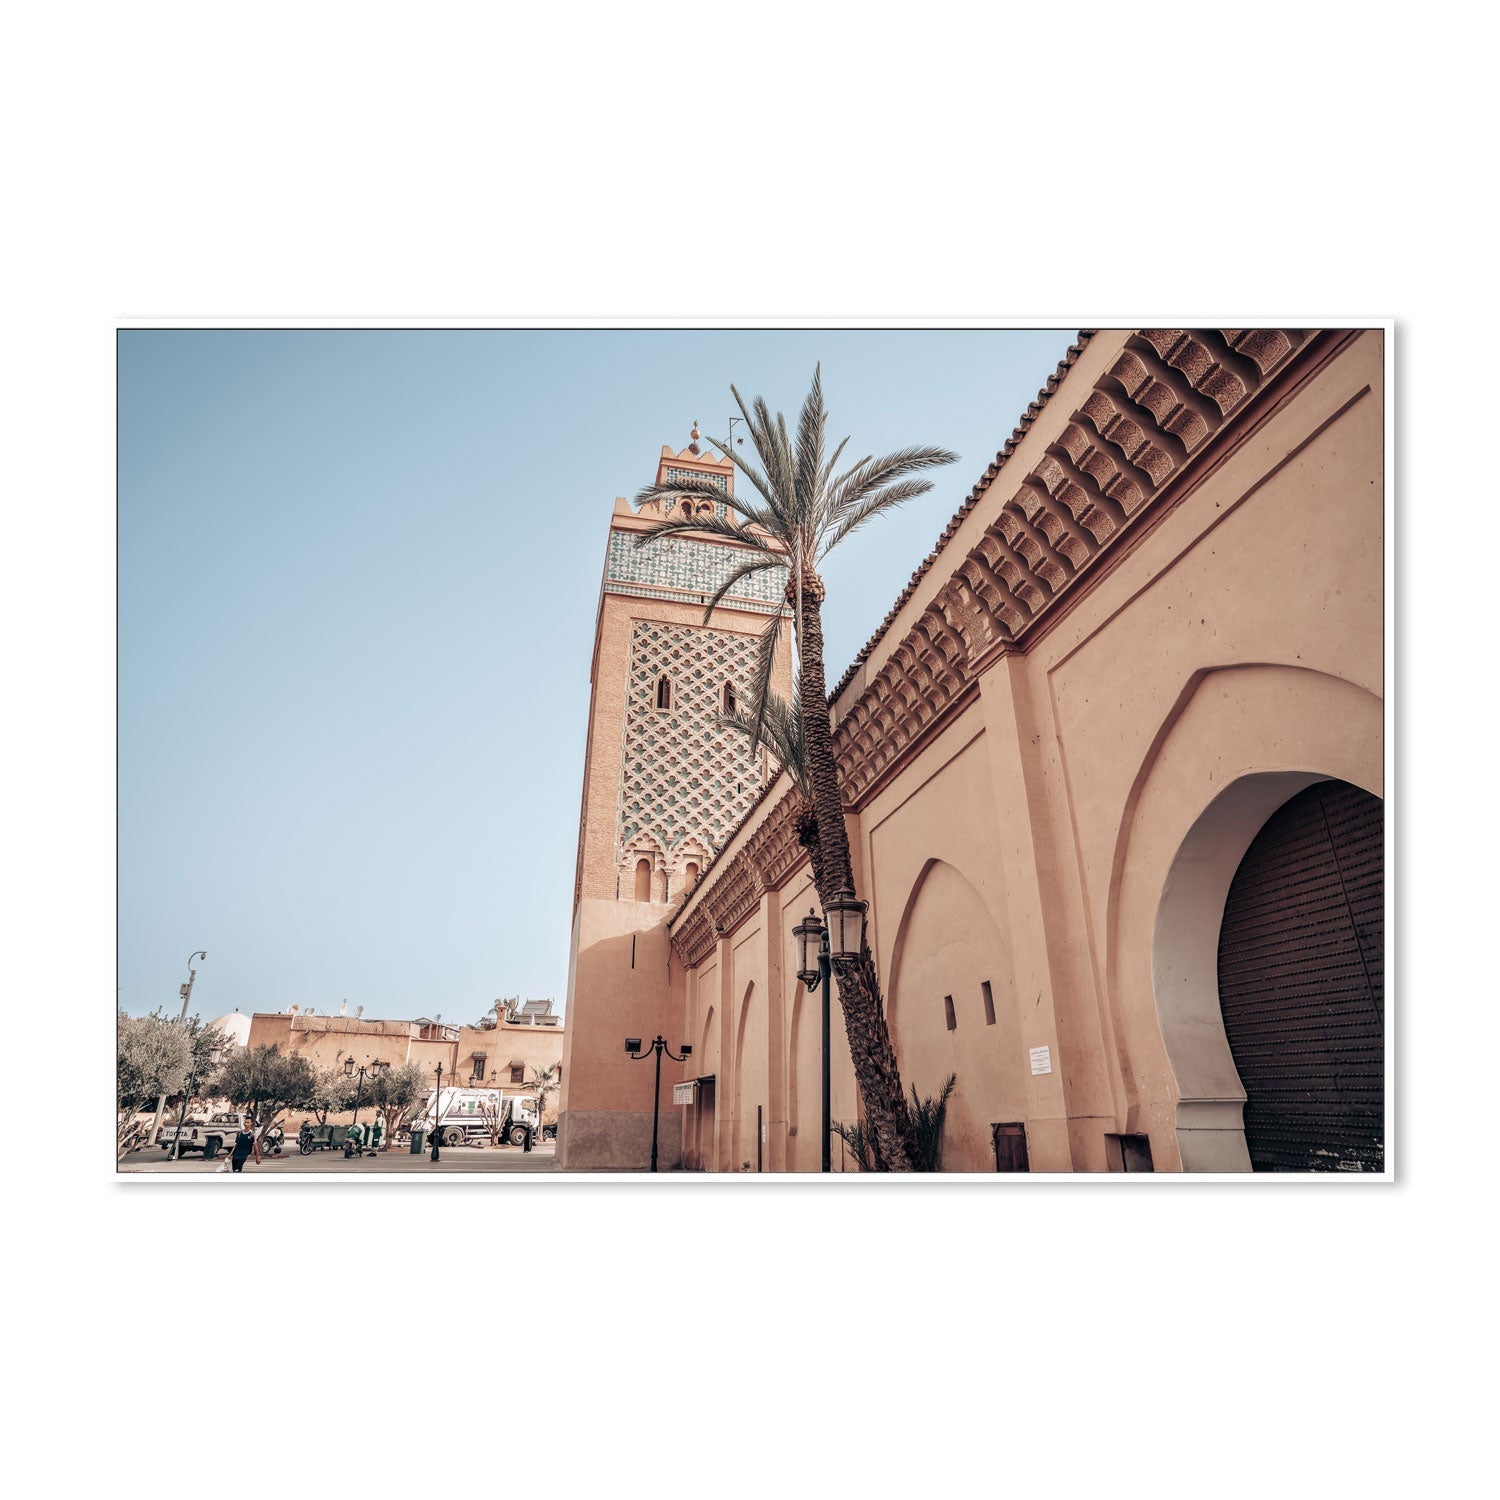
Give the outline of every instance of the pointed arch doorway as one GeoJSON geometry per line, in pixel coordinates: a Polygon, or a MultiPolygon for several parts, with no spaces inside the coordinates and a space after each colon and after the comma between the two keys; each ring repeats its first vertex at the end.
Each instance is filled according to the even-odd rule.
{"type": "Polygon", "coordinates": [[[1288,799],[1269,817],[1247,848],[1230,885],[1218,938],[1218,986],[1225,1033],[1246,1097],[1243,1128],[1253,1170],[1263,1172],[1383,1169],[1384,1079],[1383,942],[1383,804],[1379,798],[1342,780],[1321,780],[1288,799]]]}

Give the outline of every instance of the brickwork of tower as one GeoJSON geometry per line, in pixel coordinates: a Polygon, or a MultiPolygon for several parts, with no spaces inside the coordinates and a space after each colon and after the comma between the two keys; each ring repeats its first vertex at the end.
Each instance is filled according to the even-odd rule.
{"type": "MultiPolygon", "coordinates": [[[[733,570],[754,555],[747,546],[721,534],[681,532],[645,541],[665,512],[659,501],[637,510],[618,498],[610,520],[596,629],[575,884],[559,1155],[568,1169],[643,1167],[649,1154],[651,1064],[635,1064],[623,1050],[625,1036],[651,1037],[670,1028],[672,969],[664,930],[671,915],[758,796],[775,767],[742,736],[717,722],[722,709],[748,698],[758,639],[774,615],[784,612],[785,568],[774,567],[737,582],[705,624],[705,606],[733,570]]],[[[699,477],[733,499],[733,469],[728,460],[663,446],[654,478],[658,484],[699,477]]],[[[729,506],[703,497],[674,503],[671,515],[735,520],[729,506]]],[[[790,691],[790,650],[784,638],[772,682],[782,695],[790,691]]],[[[662,1162],[669,1160],[677,1114],[667,1103],[662,1110],[662,1162]]]]}

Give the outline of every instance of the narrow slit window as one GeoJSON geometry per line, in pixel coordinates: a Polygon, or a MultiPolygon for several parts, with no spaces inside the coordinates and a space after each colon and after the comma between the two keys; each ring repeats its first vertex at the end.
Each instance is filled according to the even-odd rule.
{"type": "Polygon", "coordinates": [[[956,1016],[953,998],[949,995],[944,997],[945,1016],[947,1029],[951,1031],[956,1029],[956,1016]]]}
{"type": "Polygon", "coordinates": [[[635,901],[640,902],[649,902],[650,898],[651,878],[651,865],[649,860],[645,858],[640,858],[637,863],[635,871],[635,901]]]}
{"type": "Polygon", "coordinates": [[[656,687],[656,708],[662,710],[669,710],[671,706],[671,681],[666,675],[662,675],[658,680],[656,687]]]}
{"type": "Polygon", "coordinates": [[[721,698],[722,712],[726,715],[733,715],[736,709],[736,696],[732,683],[726,681],[723,686],[721,698]]]}
{"type": "Polygon", "coordinates": [[[987,979],[981,983],[985,1020],[987,1025],[996,1025],[996,1017],[991,984],[987,979]]]}

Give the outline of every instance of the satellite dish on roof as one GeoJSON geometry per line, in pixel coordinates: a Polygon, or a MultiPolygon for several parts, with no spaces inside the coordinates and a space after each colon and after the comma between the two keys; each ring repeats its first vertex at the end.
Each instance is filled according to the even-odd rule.
{"type": "Polygon", "coordinates": [[[362,1016],[363,1010],[363,1006],[362,1004],[356,1007],[355,1018],[358,1019],[362,1016]]]}

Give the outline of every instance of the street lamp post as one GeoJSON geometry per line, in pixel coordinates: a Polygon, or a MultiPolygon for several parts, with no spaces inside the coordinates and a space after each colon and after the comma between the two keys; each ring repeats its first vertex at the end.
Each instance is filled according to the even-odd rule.
{"type": "Polygon", "coordinates": [[[180,987],[180,994],[183,1002],[179,1019],[179,1023],[185,1023],[188,1007],[193,986],[196,976],[196,971],[192,966],[194,958],[206,959],[206,951],[200,950],[189,956],[189,977],[186,983],[180,987]]]}
{"type": "Polygon", "coordinates": [[[820,1160],[820,1172],[831,1172],[831,1133],[830,1003],[832,960],[835,956],[845,960],[858,959],[863,951],[866,903],[858,901],[850,891],[840,890],[826,906],[827,925],[820,921],[812,908],[805,920],[792,930],[799,947],[800,964],[798,975],[810,992],[821,987],[821,1034],[822,1052],[821,1075],[822,1142],[820,1160]]]}
{"type": "MultiPolygon", "coordinates": [[[[358,1065],[357,1071],[358,1077],[353,1123],[357,1126],[359,1109],[362,1101],[362,1084],[368,1073],[364,1065],[358,1065]]],[[[344,1069],[346,1078],[354,1078],[356,1074],[356,1065],[351,1053],[345,1060],[344,1069]]]]}
{"type": "MultiPolygon", "coordinates": [[[[178,1024],[185,1024],[186,1015],[196,974],[193,964],[194,959],[206,959],[206,951],[200,950],[190,955],[188,962],[189,968],[188,980],[178,989],[183,1002],[178,1024]]],[[[150,1145],[154,1146],[164,1110],[167,1095],[163,1093],[159,1096],[158,1103],[149,1138],[150,1145]]]]}
{"type": "MultiPolygon", "coordinates": [[[[356,1091],[356,1100],[352,1125],[357,1128],[359,1111],[362,1101],[362,1087],[365,1077],[371,1075],[376,1069],[367,1070],[364,1065],[359,1065],[357,1070],[358,1079],[356,1091]]],[[[356,1074],[356,1066],[352,1054],[345,1058],[344,1069],[346,1078],[354,1078],[356,1074]]],[[[368,1150],[368,1154],[377,1154],[373,1144],[374,1131],[372,1126],[371,1139],[372,1143],[368,1150]]],[[[359,1155],[367,1154],[361,1138],[361,1143],[355,1154],[359,1155]]]]}
{"type": "Polygon", "coordinates": [[[431,1162],[435,1164],[439,1162],[440,1156],[439,1146],[440,1136],[441,1101],[443,1065],[440,1061],[436,1066],[437,1087],[434,1097],[433,1113],[434,1117],[431,1150],[431,1162]]]}
{"type": "Polygon", "coordinates": [[[185,1117],[189,1099],[196,1081],[196,1074],[191,1070],[184,1086],[184,1091],[176,1135],[174,1140],[172,1157],[173,1161],[180,1160],[180,1151],[185,1117]]]}
{"type": "MultiPolygon", "coordinates": [[[[655,1055],[655,1086],[653,1098],[653,1131],[650,1164],[649,1170],[654,1173],[658,1171],[658,1131],[661,1057],[664,1053],[675,1061],[684,1062],[692,1053],[692,1046],[683,1043],[680,1054],[671,1052],[662,1035],[658,1035],[648,1048],[655,1055]]],[[[625,1049],[633,1060],[642,1060],[645,1055],[640,1038],[626,1038],[625,1049]]]]}

